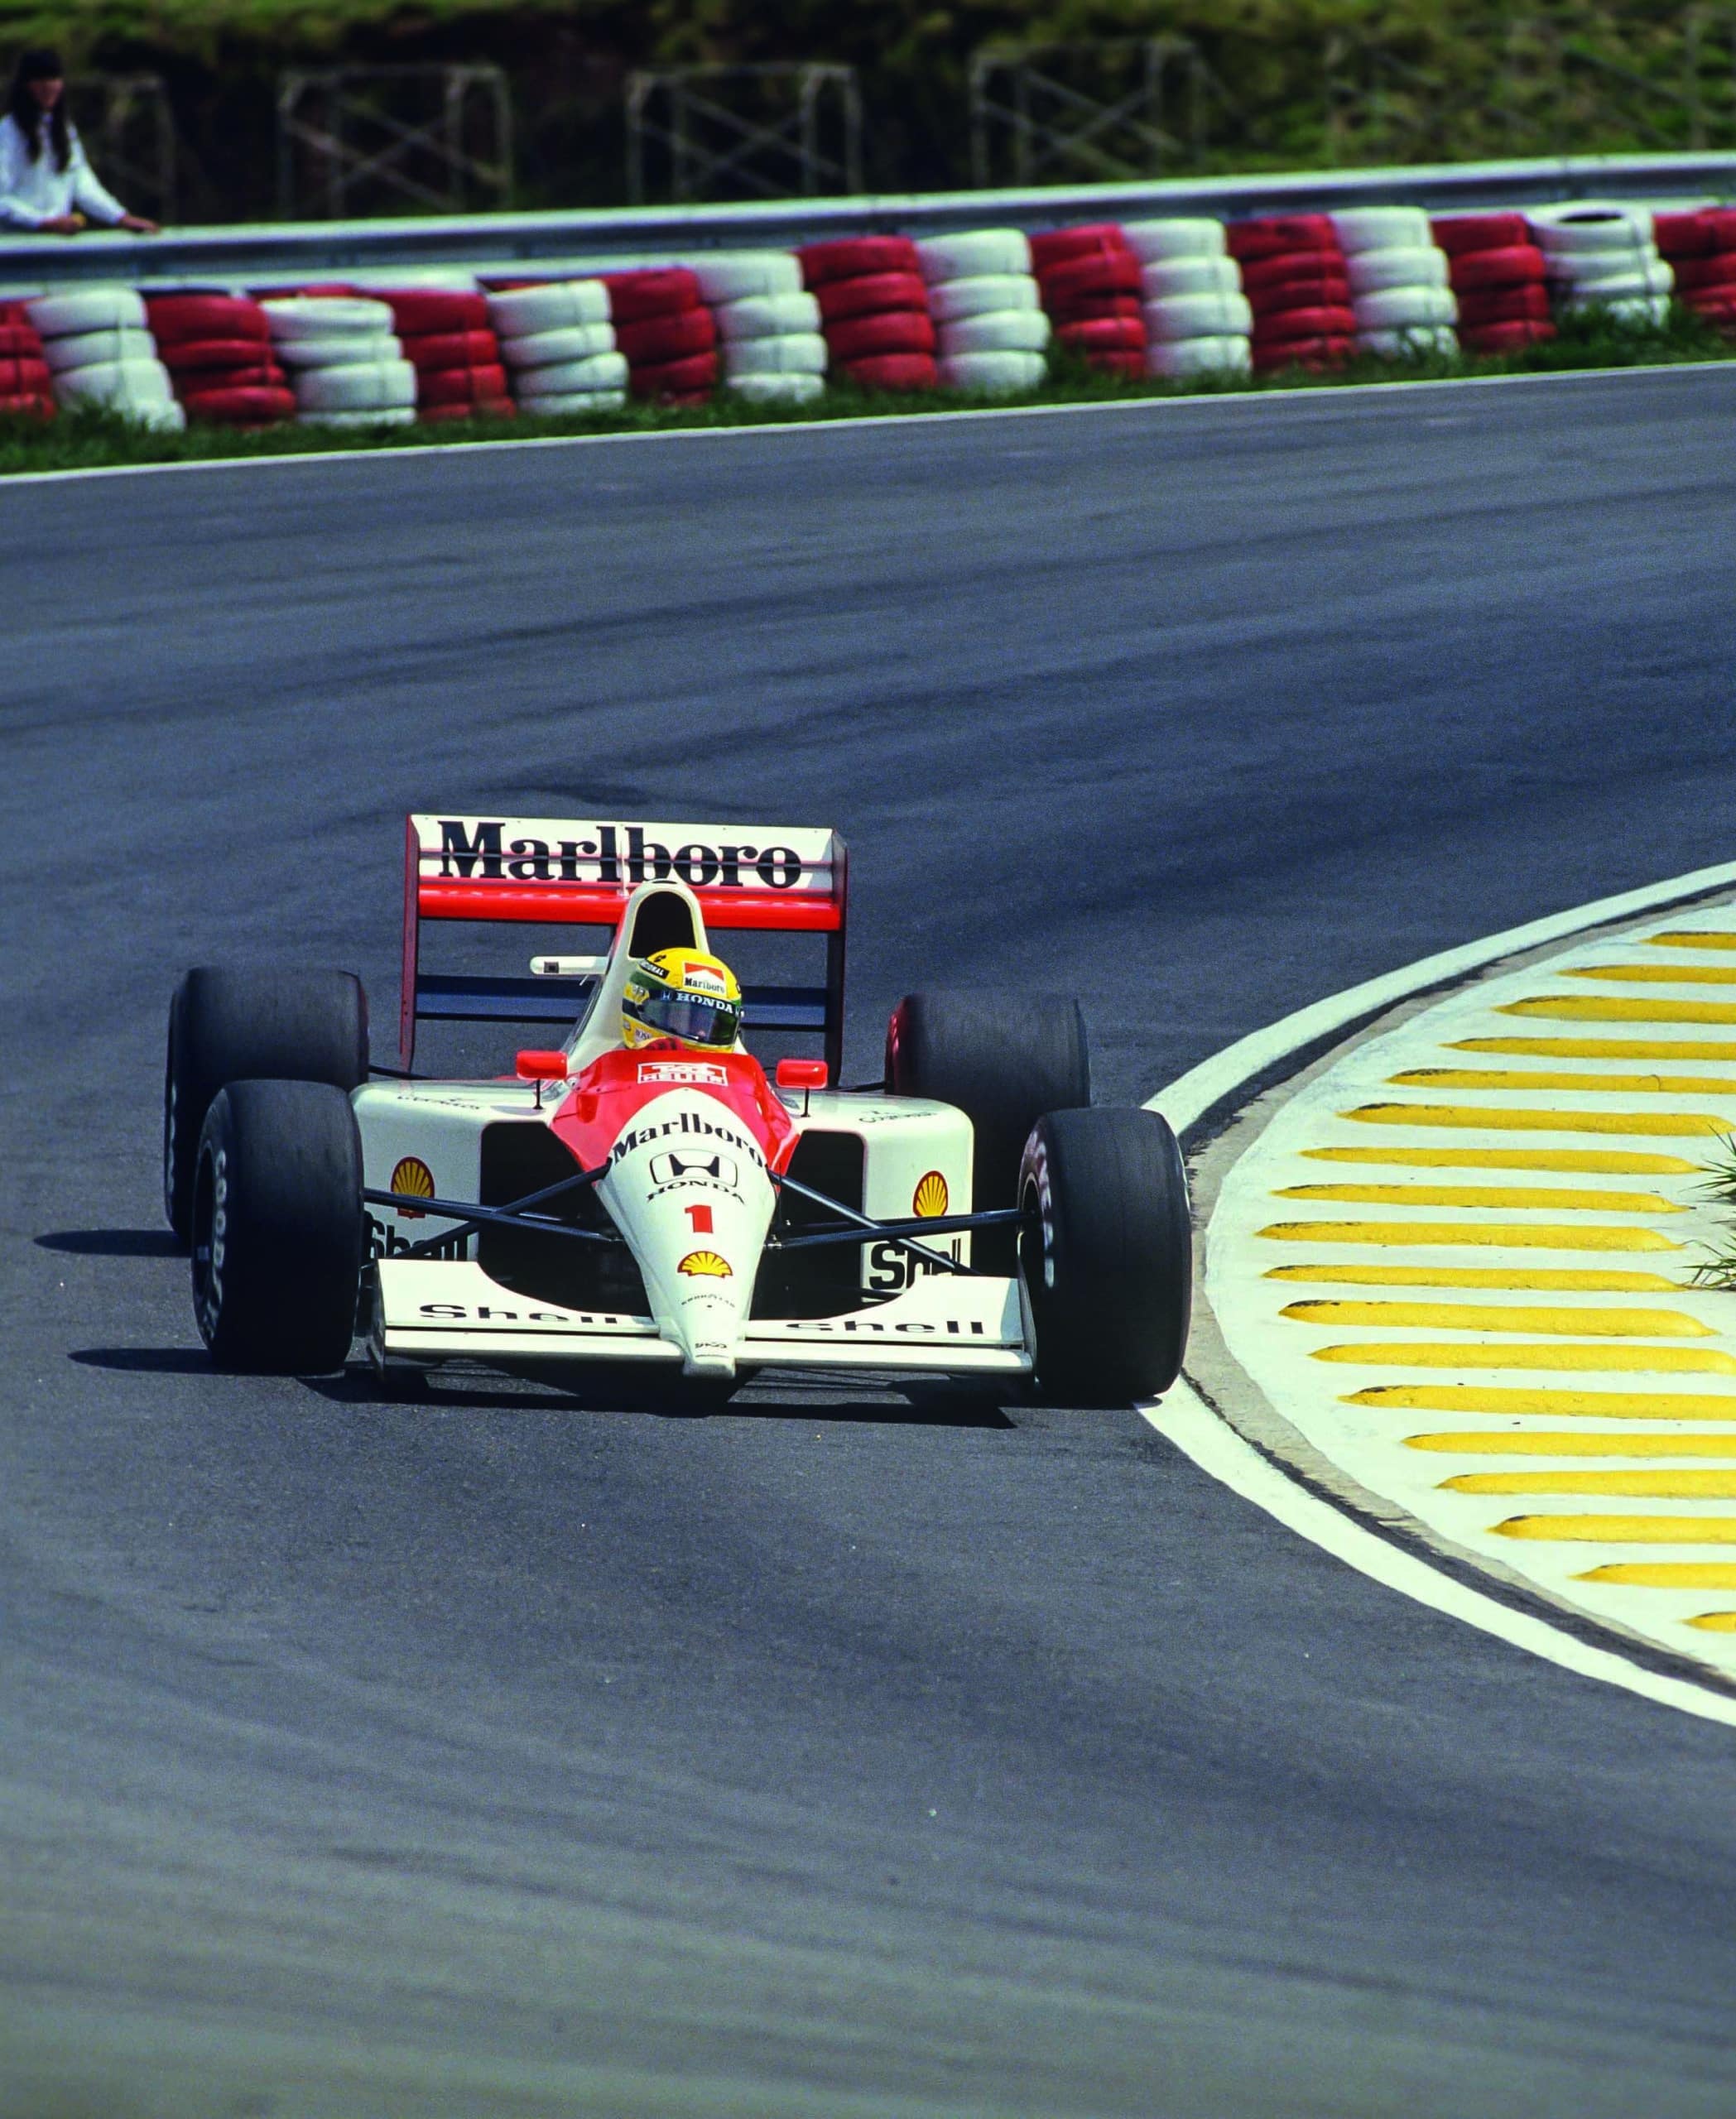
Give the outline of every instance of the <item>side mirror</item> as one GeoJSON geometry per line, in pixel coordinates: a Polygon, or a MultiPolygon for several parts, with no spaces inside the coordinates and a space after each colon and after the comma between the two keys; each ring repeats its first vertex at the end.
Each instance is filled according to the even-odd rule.
{"type": "Polygon", "coordinates": [[[809,1090],[824,1090],[827,1086],[829,1074],[827,1064],[823,1060],[785,1057],[777,1061],[775,1079],[777,1087],[809,1090]]]}
{"type": "Polygon", "coordinates": [[[516,1072],[518,1078],[528,1081],[556,1081],[565,1079],[569,1073],[568,1056],[561,1050],[525,1050],[518,1052],[516,1060],[516,1072]]]}

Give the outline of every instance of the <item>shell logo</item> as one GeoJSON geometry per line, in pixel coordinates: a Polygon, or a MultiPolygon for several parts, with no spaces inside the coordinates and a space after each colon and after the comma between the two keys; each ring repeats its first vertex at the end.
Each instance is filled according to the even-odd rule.
{"type": "Polygon", "coordinates": [[[923,1175],[916,1187],[912,1204],[915,1215],[925,1218],[938,1218],[945,1214],[949,1203],[949,1188],[943,1175],[936,1170],[931,1170],[923,1175]]]}
{"type": "Polygon", "coordinates": [[[703,1250],[689,1253],[680,1261],[676,1269],[679,1273],[690,1276],[723,1278],[733,1277],[733,1269],[728,1261],[713,1251],[703,1250]]]}
{"type": "MultiPolygon", "coordinates": [[[[433,1198],[435,1189],[432,1172],[419,1157],[407,1156],[400,1160],[393,1170],[388,1189],[394,1194],[420,1199],[433,1198]]],[[[405,1205],[396,1209],[402,1219],[418,1219],[422,1218],[421,1209],[405,1205]]]]}

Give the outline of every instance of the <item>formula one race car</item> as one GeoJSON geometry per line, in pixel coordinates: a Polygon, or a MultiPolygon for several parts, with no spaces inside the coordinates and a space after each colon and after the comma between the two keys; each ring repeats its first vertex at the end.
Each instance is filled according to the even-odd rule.
{"type": "Polygon", "coordinates": [[[1092,1405],[1161,1394],[1179,1372],[1190,1312],[1190,1228],[1185,1175],[1174,1134],[1155,1112],[1091,1105],[1085,1034],[1076,1002],[1026,994],[915,992],[892,1011],[882,1083],[840,1092],[848,857],[834,832],[413,814],[407,822],[400,1069],[370,1064],[365,994],[350,973],[194,969],[179,984],[170,1013],[163,1146],[168,1219],[190,1248],[198,1329],[219,1367],[310,1374],[341,1368],[360,1336],[373,1363],[659,1364],[719,1394],[756,1371],[854,1368],[1036,1383],[1048,1397],[1092,1405]],[[602,954],[533,956],[527,976],[455,975],[424,967],[425,935],[438,921],[605,929],[602,954]],[[523,1050],[504,1079],[435,1081],[412,1071],[419,1021],[560,1023],[559,1047],[523,1050]],[[709,952],[711,932],[729,929],[825,938],[825,985],[739,988],[709,952]],[[824,1059],[781,1058],[770,1081],[738,1033],[821,1037],[824,1059]]]}

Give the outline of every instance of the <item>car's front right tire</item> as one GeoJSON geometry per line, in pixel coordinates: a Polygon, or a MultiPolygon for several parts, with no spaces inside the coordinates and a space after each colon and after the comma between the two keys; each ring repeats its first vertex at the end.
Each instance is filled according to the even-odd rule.
{"type": "Polygon", "coordinates": [[[190,1199],[193,1301],[198,1328],[216,1366],[227,1371],[320,1375],[343,1367],[351,1348],[366,1251],[360,1141],[350,1101],[340,1089],[318,1082],[233,1081],[212,1100],[200,1133],[190,1199]]]}

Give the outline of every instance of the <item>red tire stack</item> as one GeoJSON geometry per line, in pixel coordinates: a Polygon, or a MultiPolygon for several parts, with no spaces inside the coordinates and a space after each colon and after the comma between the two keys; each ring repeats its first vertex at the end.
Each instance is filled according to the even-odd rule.
{"type": "Polygon", "coordinates": [[[267,315],[258,301],[245,296],[185,292],[146,298],[147,323],[176,394],[190,420],[247,427],[261,426],[294,418],[297,404],[272,345],[267,315]]]}
{"type": "Polygon", "coordinates": [[[1546,261],[1523,215],[1517,212],[1439,218],[1431,223],[1435,243],[1448,257],[1450,281],[1459,306],[1459,343],[1464,352],[1487,354],[1513,353],[1556,336],[1546,283],[1546,261]]]}
{"type": "Polygon", "coordinates": [[[1294,365],[1316,370],[1342,363],[1354,352],[1356,323],[1346,262],[1334,224],[1326,214],[1255,217],[1228,225],[1228,251],[1240,264],[1244,292],[1253,311],[1251,357],[1255,372],[1270,372],[1294,365]]]}
{"type": "Polygon", "coordinates": [[[1056,342],[1080,353],[1093,369],[1140,378],[1146,374],[1148,334],[1142,305],[1142,265],[1118,224],[1089,225],[1036,233],[1031,238],[1032,265],[1044,310],[1053,324],[1056,342]]]}
{"type": "Polygon", "coordinates": [[[416,369],[417,420],[433,422],[486,416],[512,416],[516,411],[484,294],[445,289],[379,290],[370,296],[390,305],[404,356],[416,369]]]}
{"type": "Polygon", "coordinates": [[[1736,337],[1736,209],[1710,208],[1689,213],[1657,213],[1653,218],[1655,239],[1660,254],[1674,271],[1676,296],[1686,307],[1711,321],[1726,337],[1736,337]]]}
{"type": "Polygon", "coordinates": [[[56,409],[41,336],[30,320],[23,301],[0,301],[0,414],[53,417],[56,409]]]}
{"type": "Polygon", "coordinates": [[[691,271],[679,267],[647,269],[601,276],[608,291],[617,348],[628,361],[628,389],[633,396],[678,406],[703,404],[710,399],[720,374],[715,320],[701,297],[698,279],[691,271]]]}
{"type": "Polygon", "coordinates": [[[934,355],[936,335],[917,252],[912,241],[902,237],[871,236],[827,241],[808,246],[798,252],[805,287],[817,300],[832,369],[866,388],[899,391],[938,389],[940,382],[934,355]]]}

